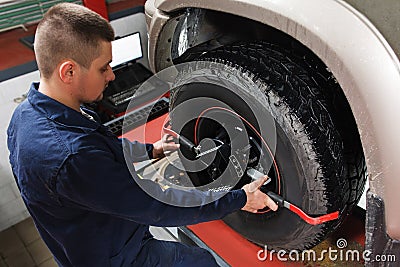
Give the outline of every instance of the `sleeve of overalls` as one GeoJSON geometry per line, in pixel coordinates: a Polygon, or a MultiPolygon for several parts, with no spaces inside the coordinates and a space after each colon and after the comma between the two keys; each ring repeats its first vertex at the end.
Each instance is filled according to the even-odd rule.
{"type": "Polygon", "coordinates": [[[179,200],[182,206],[169,205],[154,198],[143,190],[134,179],[135,173],[130,173],[126,165],[115,161],[112,154],[106,151],[92,149],[75,154],[68,158],[60,170],[57,185],[57,191],[60,196],[67,198],[81,208],[96,212],[104,213],[135,221],[139,223],[158,226],[178,226],[198,223],[222,218],[228,214],[243,207],[246,202],[246,194],[242,189],[229,192],[217,200],[209,203],[209,199],[214,197],[214,193],[195,190],[186,191],[175,189],[162,190],[158,184],[149,180],[144,181],[147,188],[151,187],[156,196],[166,194],[169,198],[179,200]],[[205,204],[195,207],[184,207],[188,200],[205,204]]]}
{"type": "Polygon", "coordinates": [[[137,141],[129,141],[128,139],[124,138],[119,138],[120,142],[121,142],[124,153],[125,156],[132,162],[138,162],[151,159],[153,158],[153,145],[151,144],[144,144],[137,141]]]}

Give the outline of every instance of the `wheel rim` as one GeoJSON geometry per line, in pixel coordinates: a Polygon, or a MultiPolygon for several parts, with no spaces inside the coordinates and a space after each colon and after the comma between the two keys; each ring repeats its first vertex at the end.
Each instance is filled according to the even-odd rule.
{"type": "MultiPolygon", "coordinates": [[[[199,173],[199,175],[215,180],[228,166],[233,151],[237,153],[247,153],[248,156],[245,168],[247,169],[252,168],[264,174],[268,175],[271,179],[269,183],[261,187],[262,192],[271,191],[281,194],[282,181],[278,165],[273,154],[264,137],[262,137],[256,127],[240,115],[233,111],[225,108],[218,107],[214,107],[206,110],[199,115],[195,125],[195,135],[194,140],[197,145],[206,139],[214,141],[214,146],[220,144],[224,144],[217,152],[215,159],[209,167],[199,173]],[[239,135],[244,133],[247,138],[247,144],[245,148],[234,144],[236,135],[229,139],[226,128],[228,127],[239,135]],[[224,118],[224,124],[202,116],[214,112],[219,113],[219,117],[224,118]],[[241,122],[240,124],[246,127],[242,130],[240,125],[230,124],[239,118],[241,122]]],[[[234,188],[239,188],[248,183],[252,182],[252,178],[244,172],[242,177],[234,188]]],[[[266,212],[270,210],[267,208],[259,212],[266,212]]]]}

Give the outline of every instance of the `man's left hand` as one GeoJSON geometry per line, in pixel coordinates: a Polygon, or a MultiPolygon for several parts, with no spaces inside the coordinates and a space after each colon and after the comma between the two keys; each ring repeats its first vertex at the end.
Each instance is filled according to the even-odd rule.
{"type": "Polygon", "coordinates": [[[153,144],[153,158],[161,158],[165,156],[165,153],[171,152],[176,150],[179,149],[180,144],[175,143],[174,139],[171,135],[165,134],[162,138],[162,139],[158,141],[153,144]]]}

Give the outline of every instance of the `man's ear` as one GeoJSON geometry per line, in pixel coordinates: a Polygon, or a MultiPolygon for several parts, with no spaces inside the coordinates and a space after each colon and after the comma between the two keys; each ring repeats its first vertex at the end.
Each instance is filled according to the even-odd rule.
{"type": "Polygon", "coordinates": [[[58,74],[61,80],[65,83],[71,83],[76,75],[77,68],[77,64],[74,62],[70,60],[65,60],[67,61],[63,61],[59,66],[58,70],[58,74]]]}

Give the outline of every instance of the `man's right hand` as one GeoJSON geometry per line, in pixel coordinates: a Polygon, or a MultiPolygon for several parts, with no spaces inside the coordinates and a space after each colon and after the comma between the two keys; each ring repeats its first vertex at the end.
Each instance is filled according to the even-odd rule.
{"type": "Polygon", "coordinates": [[[268,180],[268,176],[264,176],[264,177],[244,186],[241,188],[246,192],[247,200],[247,201],[245,205],[242,209],[242,210],[250,212],[255,213],[259,210],[264,208],[267,206],[271,209],[275,211],[278,209],[278,205],[268,196],[261,191],[260,192],[260,187],[268,180]]]}

